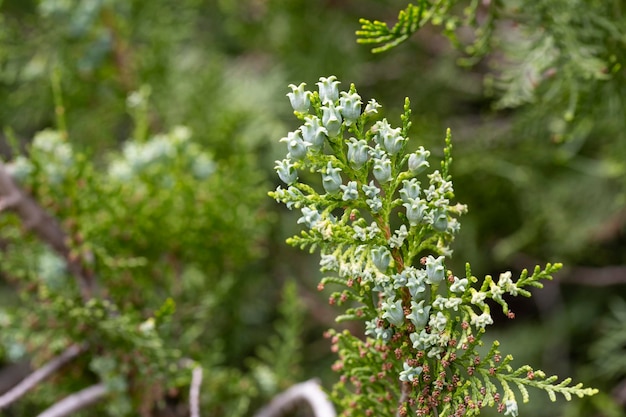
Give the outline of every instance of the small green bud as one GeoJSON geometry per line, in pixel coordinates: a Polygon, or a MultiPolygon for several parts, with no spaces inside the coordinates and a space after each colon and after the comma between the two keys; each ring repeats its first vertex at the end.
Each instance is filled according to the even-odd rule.
{"type": "Polygon", "coordinates": [[[406,225],[402,224],[399,229],[397,229],[394,233],[394,235],[390,237],[388,241],[391,248],[398,248],[402,246],[404,242],[408,235],[408,231],[406,227],[406,225]]]}
{"type": "Polygon", "coordinates": [[[489,325],[493,324],[493,320],[489,313],[485,312],[480,315],[473,316],[469,323],[479,328],[483,328],[483,329],[488,325],[489,325]]]}
{"type": "Polygon", "coordinates": [[[378,159],[374,161],[374,165],[372,169],[373,174],[376,179],[381,183],[385,183],[391,181],[392,177],[392,167],[391,162],[385,155],[382,159],[378,159]]]}
{"type": "Polygon", "coordinates": [[[333,194],[339,191],[342,181],[341,177],[339,173],[342,170],[339,168],[334,168],[329,160],[326,168],[326,172],[322,174],[322,184],[327,193],[333,194]]]}
{"type": "Polygon", "coordinates": [[[381,304],[381,308],[383,311],[382,317],[387,319],[389,323],[390,323],[396,326],[401,326],[404,321],[404,317],[402,305],[402,300],[395,301],[392,299],[388,299],[381,304]]]}
{"type": "Polygon", "coordinates": [[[377,269],[382,272],[386,272],[390,264],[391,260],[391,254],[387,248],[383,246],[379,246],[370,250],[370,254],[373,262],[377,269]]]}
{"type": "Polygon", "coordinates": [[[409,365],[405,362],[403,365],[403,371],[400,372],[399,377],[400,381],[408,382],[412,382],[419,377],[423,370],[423,367],[413,367],[409,365]]]}
{"type": "Polygon", "coordinates": [[[432,306],[424,306],[425,300],[418,301],[420,302],[411,301],[411,313],[407,317],[415,326],[416,330],[423,329],[429,321],[429,313],[432,306]]]}
{"type": "Polygon", "coordinates": [[[402,205],[406,208],[406,216],[411,226],[415,226],[421,222],[424,218],[427,207],[426,203],[422,200],[410,199],[402,205]]]}
{"type": "Polygon", "coordinates": [[[362,189],[367,198],[374,198],[380,194],[380,189],[375,185],[373,181],[370,181],[369,185],[364,184],[363,186],[362,184],[362,189]]]}
{"type": "Polygon", "coordinates": [[[366,163],[368,159],[368,150],[369,148],[365,140],[358,140],[355,138],[350,138],[347,143],[348,147],[347,158],[353,168],[358,169],[362,167],[366,163]]]}
{"type": "Polygon", "coordinates": [[[321,258],[319,263],[321,272],[322,271],[336,271],[339,267],[339,263],[336,256],[331,254],[323,254],[322,253],[321,258]]]}
{"type": "Polygon", "coordinates": [[[310,97],[311,93],[309,91],[305,91],[304,88],[306,85],[305,83],[301,83],[298,87],[293,84],[289,85],[293,92],[286,94],[289,99],[292,107],[294,111],[302,113],[308,112],[310,105],[310,97]]]}
{"type": "Polygon", "coordinates": [[[328,102],[334,103],[339,97],[338,87],[337,87],[340,83],[334,75],[327,77],[320,77],[319,82],[315,84],[317,84],[319,91],[319,95],[322,102],[324,105],[328,102]]]}
{"type": "Polygon", "coordinates": [[[370,181],[369,185],[363,184],[362,189],[367,198],[366,202],[369,208],[375,213],[379,212],[382,208],[382,202],[378,194],[380,194],[380,189],[375,185],[374,181],[370,181]]]}
{"type": "Polygon", "coordinates": [[[375,197],[370,199],[366,199],[366,203],[370,209],[373,213],[378,213],[382,208],[382,200],[377,196],[375,197]]]}
{"type": "Polygon", "coordinates": [[[288,150],[289,152],[287,156],[293,158],[297,160],[302,160],[306,155],[309,144],[302,139],[300,130],[297,130],[293,132],[289,132],[287,137],[280,139],[281,142],[287,143],[288,150]]]}
{"type": "Polygon", "coordinates": [[[426,150],[421,146],[420,146],[417,151],[409,156],[408,164],[408,168],[410,172],[414,175],[416,175],[420,173],[430,166],[426,159],[430,156],[430,152],[426,150]]]}
{"type": "Polygon", "coordinates": [[[445,315],[440,311],[435,315],[431,316],[428,323],[431,328],[431,329],[435,329],[441,332],[444,330],[447,323],[447,319],[445,315]]]}
{"type": "Polygon", "coordinates": [[[437,258],[435,258],[431,255],[429,255],[426,260],[426,275],[427,273],[426,282],[429,284],[435,284],[441,282],[444,278],[445,272],[443,264],[444,256],[440,256],[437,258]]]}
{"type": "Polygon", "coordinates": [[[466,289],[468,284],[468,280],[467,278],[459,279],[458,277],[454,277],[454,282],[451,284],[450,289],[453,292],[460,293],[464,293],[466,289]]]}
{"type": "Polygon", "coordinates": [[[383,120],[376,123],[372,129],[376,134],[374,138],[376,142],[382,146],[390,155],[394,155],[400,151],[406,139],[400,135],[401,129],[399,128],[392,128],[385,118],[383,120]]]}
{"type": "Polygon", "coordinates": [[[376,100],[372,98],[368,103],[364,111],[364,114],[369,115],[377,114],[378,113],[378,109],[382,107],[376,100]]]}
{"type": "Polygon", "coordinates": [[[408,273],[407,285],[406,285],[413,299],[418,299],[423,298],[426,290],[425,279],[426,274],[424,270],[417,270],[412,267],[404,271],[408,273]]]}
{"type": "Polygon", "coordinates": [[[399,192],[402,200],[406,203],[419,199],[420,194],[421,190],[419,181],[416,179],[412,179],[410,180],[403,180],[403,187],[399,192]]]}
{"type": "Polygon", "coordinates": [[[433,346],[437,339],[437,335],[428,333],[424,328],[418,333],[414,332],[409,335],[409,337],[412,343],[413,348],[420,350],[428,350],[432,346],[433,346]]]}
{"type": "Polygon", "coordinates": [[[376,319],[366,321],[365,324],[365,335],[368,336],[376,336],[376,333],[378,318],[374,318],[376,319]]]}
{"type": "Polygon", "coordinates": [[[407,275],[406,270],[399,274],[396,274],[391,277],[393,282],[393,288],[396,289],[406,286],[408,279],[407,275]]]}
{"type": "Polygon", "coordinates": [[[471,303],[482,307],[485,304],[484,301],[485,300],[487,295],[486,293],[481,291],[477,291],[473,289],[471,289],[472,293],[471,303]]]}
{"type": "Polygon", "coordinates": [[[326,137],[327,131],[322,125],[318,117],[314,116],[306,116],[304,125],[300,129],[302,133],[303,140],[313,149],[318,151],[322,149],[324,145],[324,141],[326,137]]]}
{"type": "Polygon", "coordinates": [[[338,135],[340,131],[342,123],[342,118],[340,108],[335,107],[335,106],[332,102],[328,102],[323,106],[321,108],[323,113],[322,118],[322,122],[330,138],[338,135]]]}
{"type": "Polygon", "coordinates": [[[298,224],[304,223],[308,228],[312,229],[315,225],[321,221],[321,217],[320,213],[316,210],[309,207],[301,207],[302,217],[297,220],[298,224]]]}
{"type": "Polygon", "coordinates": [[[341,98],[339,99],[341,110],[343,116],[346,121],[346,125],[350,126],[353,123],[357,120],[361,113],[361,107],[362,103],[361,98],[357,93],[351,93],[341,92],[341,98]]]}
{"type": "Polygon", "coordinates": [[[433,210],[430,214],[429,219],[432,223],[433,228],[438,231],[443,232],[448,228],[448,220],[447,211],[444,207],[440,207],[433,210]]]}
{"type": "Polygon", "coordinates": [[[393,331],[391,329],[381,328],[376,328],[376,335],[377,339],[379,339],[385,342],[387,342],[391,339],[393,335],[393,331]]]}
{"type": "Polygon", "coordinates": [[[297,171],[294,166],[289,159],[285,159],[281,161],[275,161],[276,163],[275,169],[280,179],[284,182],[289,185],[293,183],[298,179],[298,175],[297,171]]]}
{"type": "Polygon", "coordinates": [[[346,185],[341,185],[341,188],[344,193],[342,197],[342,200],[346,201],[355,200],[357,199],[359,194],[358,193],[357,185],[356,181],[351,181],[346,185]]]}

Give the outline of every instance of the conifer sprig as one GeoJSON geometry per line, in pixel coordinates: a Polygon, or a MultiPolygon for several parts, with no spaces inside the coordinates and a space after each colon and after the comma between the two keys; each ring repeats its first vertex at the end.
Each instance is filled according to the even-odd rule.
{"type": "Polygon", "coordinates": [[[364,322],[365,339],[344,331],[327,333],[339,358],[332,368],[342,375],[333,390],[333,397],[343,409],[343,416],[379,415],[456,416],[478,415],[485,406],[495,407],[509,416],[518,416],[516,387],[524,402],[528,400],[527,386],[545,390],[552,399],[558,392],[565,397],[591,395],[597,391],[577,385],[570,386],[570,378],[561,382],[527,366],[516,369],[511,366],[512,356],[500,354],[498,342],[494,342],[486,355],[481,354],[482,336],[493,321],[489,300],[499,304],[508,318],[515,318],[505,299],[516,295],[531,296],[526,287],[538,287],[562,266],[550,263],[543,269],[537,266],[531,275],[525,270],[515,282],[510,271],[480,279],[473,277],[469,263],[462,278],[446,268],[446,261],[451,255],[450,245],[459,228],[458,216],[465,212],[466,206],[453,202],[454,191],[449,170],[452,159],[450,130],[446,134],[441,170],[429,170],[429,151],[409,141],[410,103],[405,101],[402,127],[393,128],[386,119],[374,121],[381,105],[371,99],[365,107],[353,84],[348,91],[339,91],[339,80],[331,76],[319,78],[318,91],[307,91],[304,84],[290,86],[292,90],[288,95],[296,116],[303,124],[284,138],[288,152],[286,158],[276,162],[276,171],[287,188],[279,186],[270,196],[303,214],[298,220],[305,228],[300,234],[289,239],[289,244],[321,252],[320,269],[330,275],[321,281],[319,288],[329,285],[339,288],[330,296],[329,303],[346,306],[345,313],[338,315],[337,321],[358,320],[364,322]],[[318,176],[318,181],[308,184],[300,181],[299,174],[307,171],[318,176]]]}
{"type": "Polygon", "coordinates": [[[427,1],[420,1],[418,5],[409,4],[406,9],[399,11],[398,20],[394,26],[390,28],[387,23],[376,20],[372,21],[365,19],[359,21],[362,26],[361,30],[355,31],[358,37],[357,42],[364,44],[382,44],[372,49],[373,53],[383,52],[396,46],[406,40],[421,27],[421,23],[422,17],[427,1]]]}

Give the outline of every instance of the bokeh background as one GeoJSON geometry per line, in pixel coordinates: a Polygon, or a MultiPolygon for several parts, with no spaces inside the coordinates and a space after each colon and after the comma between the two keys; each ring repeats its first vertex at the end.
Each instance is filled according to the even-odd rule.
{"type": "MultiPolygon", "coordinates": [[[[5,160],[16,158],[16,149],[28,157],[33,136],[44,129],[59,128],[53,85],[60,89],[69,142],[92,161],[94,169],[104,168],[131,138],[168,132],[180,125],[188,127],[193,141],[210,154],[217,167],[212,184],[199,183],[186,190],[180,204],[207,201],[205,208],[187,212],[170,207],[130,212],[97,228],[85,208],[84,227],[108,252],[154,260],[164,277],[157,279],[150,268],[111,292],[122,300],[128,294],[149,294],[127,302],[146,315],[168,295],[174,297],[181,320],[166,339],[207,368],[202,400],[206,415],[248,415],[288,384],[317,376],[329,388],[337,376],[329,370],[334,358],[322,333],[332,325],[337,309],[327,304],[328,293],[318,293],[318,257],[287,246],[284,239],[298,232],[297,217],[265,195],[280,183],[272,168],[286,151],[278,140],[298,126],[286,96],[288,84],[304,82],[312,89],[320,76],[336,75],[346,90],[353,82],[364,99],[376,98],[393,124],[397,126],[405,95],[410,98],[414,114],[411,140],[440,156],[446,127],[452,128],[454,148],[452,173],[458,200],[470,206],[456,241],[452,269],[461,272],[469,261],[476,276],[520,270],[549,262],[562,262],[566,267],[530,299],[510,301],[516,320],[501,317],[488,334],[501,341],[502,351],[514,354],[515,360],[601,389],[594,398],[552,404],[542,392],[531,392],[532,402],[520,406],[521,416],[624,416],[626,403],[626,125],[626,26],[623,2],[566,0],[516,1],[499,18],[488,52],[471,66],[461,65],[468,52],[452,45],[439,26],[429,24],[401,45],[379,55],[355,41],[360,17],[394,22],[405,1],[210,0],[0,0],[0,140],[5,160]],[[128,244],[120,244],[111,228],[124,219],[128,244]],[[144,100],[135,114],[127,98],[134,93],[144,100]],[[187,216],[204,216],[202,223],[176,223],[187,216]],[[182,265],[178,289],[167,273],[173,273],[182,265]]],[[[0,393],[28,368],[29,359],[41,353],[41,344],[25,342],[42,332],[14,319],[0,338],[0,393]]],[[[8,252],[22,251],[22,266],[37,260],[42,249],[27,238],[5,250],[0,281],[0,325],[35,300],[19,296],[23,290],[8,252]]],[[[34,393],[3,412],[8,416],[34,415],[61,395],[53,387],[34,393]]],[[[164,415],[165,405],[138,412],[132,397],[128,406],[100,406],[110,415],[164,415]]],[[[136,208],[167,200],[176,189],[146,192],[136,208]]],[[[68,393],[89,376],[75,372],[58,383],[68,393]]],[[[184,393],[173,390],[165,395],[171,403],[184,403],[184,393]]],[[[470,28],[458,31],[461,44],[473,38],[470,28]]],[[[62,191],[51,189],[47,196],[63,200],[62,191]]],[[[449,11],[462,17],[464,1],[449,11]]],[[[112,201],[124,194],[120,190],[107,194],[112,201]]],[[[99,376],[104,364],[89,366],[99,376]]],[[[174,416],[184,408],[169,407],[174,416]]],[[[2,226],[11,231],[15,221],[2,226]]]]}

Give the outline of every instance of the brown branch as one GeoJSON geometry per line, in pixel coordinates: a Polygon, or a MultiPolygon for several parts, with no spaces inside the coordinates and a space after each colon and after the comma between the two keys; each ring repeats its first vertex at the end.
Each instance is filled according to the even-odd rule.
{"type": "Polygon", "coordinates": [[[36,386],[78,355],[84,350],[78,345],[72,345],[60,355],[54,358],[39,369],[30,374],[17,385],[0,397],[0,410],[6,407],[23,396],[29,391],[36,387],[36,386]]]}
{"type": "Polygon", "coordinates": [[[103,399],[107,395],[108,391],[104,383],[98,383],[68,396],[53,405],[41,413],[36,417],[64,417],[83,409],[103,399]]]}
{"type": "Polygon", "coordinates": [[[308,403],[315,417],[336,417],[336,412],[332,404],[317,382],[313,380],[309,380],[295,385],[278,395],[267,405],[254,415],[254,417],[276,417],[281,415],[296,404],[303,401],[308,403]]]}
{"type": "Polygon", "coordinates": [[[66,243],[66,235],[56,220],[43,209],[35,200],[20,189],[8,172],[4,164],[0,161],[0,211],[11,210],[19,216],[25,229],[33,232],[43,241],[50,245],[56,253],[65,259],[69,272],[74,276],[79,286],[82,297],[85,301],[93,298],[96,289],[94,276],[85,269],[80,258],[70,256],[70,249],[66,243]]]}

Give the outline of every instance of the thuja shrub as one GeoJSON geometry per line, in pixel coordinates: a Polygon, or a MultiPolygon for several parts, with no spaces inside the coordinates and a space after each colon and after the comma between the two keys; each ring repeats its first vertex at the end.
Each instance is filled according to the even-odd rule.
{"type": "Polygon", "coordinates": [[[477,416],[484,407],[493,407],[509,416],[518,416],[518,401],[529,402],[528,386],[544,390],[553,401],[558,393],[565,397],[593,395],[597,390],[571,384],[570,377],[561,381],[527,365],[516,368],[512,366],[512,356],[500,352],[498,341],[483,347],[483,335],[493,322],[491,306],[499,306],[506,317],[514,318],[505,298],[512,296],[531,296],[529,288],[541,286],[562,265],[549,264],[530,273],[525,270],[515,281],[510,271],[480,279],[473,276],[469,264],[459,275],[445,267],[452,254],[450,246],[460,227],[458,219],[467,207],[454,201],[454,191],[449,170],[451,162],[451,133],[447,130],[440,169],[433,169],[429,163],[430,151],[409,141],[410,103],[406,99],[401,127],[392,127],[386,119],[378,120],[379,104],[373,99],[365,104],[353,85],[346,91],[339,91],[339,81],[332,75],[317,82],[318,91],[306,91],[306,84],[290,85],[292,92],[287,94],[301,126],[280,140],[288,145],[286,158],[276,162],[276,170],[283,183],[269,195],[302,215],[297,222],[305,227],[300,234],[288,239],[288,244],[321,252],[320,269],[328,274],[319,284],[320,289],[330,284],[339,289],[330,296],[330,303],[345,307],[336,321],[359,320],[364,323],[364,335],[356,335],[347,330],[326,332],[339,357],[332,368],[341,375],[331,393],[345,416],[404,415],[431,416],[477,416]]]}
{"type": "MultiPolygon", "coordinates": [[[[250,266],[259,256],[258,244],[263,240],[267,226],[258,204],[264,197],[259,184],[247,177],[262,178],[250,164],[245,171],[233,171],[233,165],[242,167],[249,158],[243,152],[223,163],[197,141],[189,128],[178,126],[165,133],[152,134],[148,131],[124,142],[123,149],[92,157],[72,144],[66,130],[47,130],[37,133],[24,154],[18,154],[9,162],[0,164],[0,198],[3,210],[0,219],[0,270],[7,302],[0,303],[0,361],[29,360],[38,371],[70,350],[75,359],[56,373],[53,384],[38,383],[36,392],[27,396],[0,393],[0,414],[34,415],[87,387],[98,387],[100,400],[90,410],[91,415],[188,415],[192,369],[206,372],[201,388],[212,395],[195,394],[200,408],[212,415],[241,416],[294,377],[282,371],[296,361],[298,318],[292,294],[284,305],[285,319],[280,322],[272,342],[253,364],[241,366],[250,351],[259,344],[241,316],[241,303],[236,302],[262,285],[250,279],[250,266]],[[282,359],[273,351],[280,344],[282,359]]],[[[130,101],[144,100],[136,95],[130,101]]]]}

